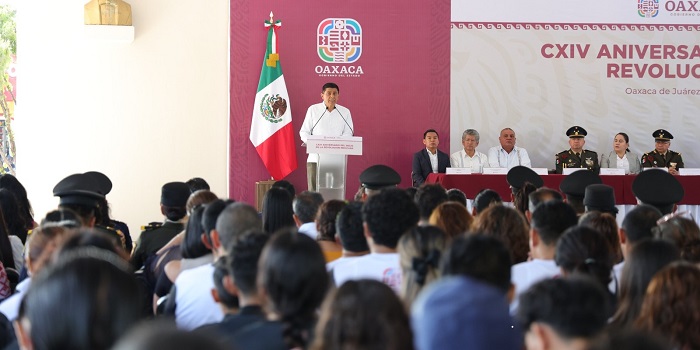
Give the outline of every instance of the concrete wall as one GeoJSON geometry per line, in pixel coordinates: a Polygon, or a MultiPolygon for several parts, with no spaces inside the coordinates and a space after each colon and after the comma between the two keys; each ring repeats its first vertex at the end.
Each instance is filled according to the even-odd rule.
{"type": "Polygon", "coordinates": [[[108,197],[114,218],[125,221],[135,237],[141,225],[163,219],[159,209],[160,186],[169,181],[184,181],[197,175],[205,178],[219,196],[226,196],[228,104],[228,66],[229,0],[208,0],[203,3],[165,0],[131,1],[135,39],[131,44],[97,43],[86,41],[83,36],[83,6],[88,0],[54,1],[53,0],[18,1],[18,101],[14,124],[17,149],[17,176],[26,187],[38,221],[59,202],[52,194],[53,185],[69,174],[94,170],[101,171],[112,179],[114,186],[108,197]]]}

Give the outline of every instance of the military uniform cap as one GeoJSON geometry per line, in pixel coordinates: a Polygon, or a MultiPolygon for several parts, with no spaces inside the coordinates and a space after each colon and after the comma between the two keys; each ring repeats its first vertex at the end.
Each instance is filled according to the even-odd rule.
{"type": "Polygon", "coordinates": [[[615,196],[613,187],[603,184],[593,184],[586,187],[583,203],[589,209],[603,212],[615,213],[619,212],[615,205],[615,196]]]}
{"type": "Polygon", "coordinates": [[[586,136],[587,135],[587,131],[583,128],[579,126],[573,126],[567,130],[566,135],[570,138],[582,138],[586,136]]]}
{"type": "Polygon", "coordinates": [[[170,182],[162,186],[161,195],[161,204],[165,206],[172,207],[185,207],[188,199],[191,193],[189,187],[186,183],[182,182],[170,182]]]}
{"type": "Polygon", "coordinates": [[[593,184],[602,184],[602,181],[600,177],[592,171],[588,170],[580,170],[572,173],[564,178],[560,184],[560,190],[568,196],[578,198],[584,198],[586,187],[593,184]]]}
{"type": "Polygon", "coordinates": [[[112,183],[110,179],[104,174],[100,172],[94,171],[90,171],[83,174],[90,176],[98,183],[99,187],[99,191],[102,195],[106,195],[111,192],[112,187],[112,183]]]}
{"type": "Polygon", "coordinates": [[[360,182],[365,188],[373,190],[381,189],[381,188],[398,185],[401,181],[400,175],[392,168],[385,165],[373,165],[364,170],[359,177],[360,182]]]}
{"type": "Polygon", "coordinates": [[[70,204],[74,204],[92,207],[98,207],[99,200],[104,199],[104,195],[100,194],[100,185],[92,176],[84,174],[73,174],[63,179],[54,187],[53,192],[54,196],[58,196],[60,199],[60,205],[70,204]]]}
{"type": "Polygon", "coordinates": [[[662,129],[658,129],[652,133],[652,135],[655,139],[655,141],[669,141],[673,139],[673,135],[669,132],[666,130],[662,129]]]}
{"type": "Polygon", "coordinates": [[[678,180],[672,175],[663,170],[655,169],[650,169],[643,172],[636,176],[632,184],[632,190],[635,196],[643,203],[657,206],[661,206],[673,204],[680,202],[684,196],[684,189],[678,180]]]}
{"type": "Polygon", "coordinates": [[[535,172],[531,169],[527,167],[523,166],[515,166],[508,171],[506,178],[508,184],[512,187],[513,191],[516,191],[523,187],[526,182],[533,184],[537,188],[542,187],[544,183],[542,178],[535,172]]]}

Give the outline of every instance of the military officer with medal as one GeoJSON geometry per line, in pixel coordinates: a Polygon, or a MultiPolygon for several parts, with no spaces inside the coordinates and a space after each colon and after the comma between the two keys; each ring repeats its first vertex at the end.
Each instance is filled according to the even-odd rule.
{"type": "Polygon", "coordinates": [[[677,175],[679,169],[684,167],[683,159],[680,153],[670,150],[669,151],[670,143],[674,136],[669,132],[663,129],[658,129],[651,134],[655,139],[655,148],[654,150],[643,155],[641,161],[643,168],[658,167],[667,167],[670,174],[677,175]]]}
{"type": "Polygon", "coordinates": [[[566,134],[569,138],[570,149],[558,153],[555,157],[557,174],[562,174],[564,168],[585,168],[598,174],[600,167],[598,161],[598,156],[596,152],[583,149],[585,142],[585,136],[587,135],[587,131],[583,128],[579,126],[573,126],[567,130],[566,134]]]}

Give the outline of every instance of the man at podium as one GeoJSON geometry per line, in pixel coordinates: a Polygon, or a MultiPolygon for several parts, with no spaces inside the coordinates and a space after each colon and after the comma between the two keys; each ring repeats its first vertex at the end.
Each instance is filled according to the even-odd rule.
{"type": "MultiPolygon", "coordinates": [[[[301,140],[306,143],[309,135],[332,136],[353,136],[354,132],[352,119],[350,111],[346,108],[337,104],[339,96],[339,86],[330,82],[323,85],[321,95],[323,102],[312,105],[308,108],[305,118],[299,133],[301,140]]],[[[307,179],[309,191],[317,191],[317,168],[319,155],[310,153],[307,159],[307,179]]]]}

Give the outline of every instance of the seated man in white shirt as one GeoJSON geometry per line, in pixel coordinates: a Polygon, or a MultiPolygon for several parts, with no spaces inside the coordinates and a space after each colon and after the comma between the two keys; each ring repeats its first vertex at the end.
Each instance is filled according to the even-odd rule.
{"type": "Polygon", "coordinates": [[[399,258],[396,248],[400,237],[406,232],[416,226],[418,219],[418,208],[405,190],[394,188],[387,188],[374,195],[369,197],[362,208],[362,214],[364,231],[371,253],[344,264],[334,267],[334,277],[336,285],[340,286],[344,282],[348,280],[369,279],[379,280],[390,286],[398,293],[401,286],[402,276],[399,258]]]}
{"type": "Polygon", "coordinates": [[[555,277],[560,274],[560,270],[554,261],[554,257],[558,240],[567,228],[577,225],[578,221],[576,213],[572,207],[566,203],[560,201],[552,200],[538,205],[532,213],[529,244],[532,260],[516,264],[512,268],[511,278],[515,288],[515,299],[511,304],[511,315],[516,312],[518,305],[518,296],[524,292],[535,283],[544,279],[555,277]]]}
{"type": "Polygon", "coordinates": [[[531,162],[526,149],[515,146],[516,140],[515,132],[510,128],[504,128],[501,132],[499,138],[500,146],[496,146],[489,149],[487,156],[488,157],[489,167],[496,168],[511,168],[519,165],[528,167],[532,167],[531,162]]]}
{"type": "Polygon", "coordinates": [[[450,158],[451,168],[469,168],[473,171],[471,172],[480,173],[484,167],[488,167],[489,165],[487,156],[483,153],[476,151],[476,148],[479,144],[480,136],[477,130],[473,129],[466,129],[462,135],[462,141],[463,149],[452,154],[450,158]]]}
{"type": "Polygon", "coordinates": [[[329,272],[334,275],[334,269],[338,266],[351,262],[365,255],[369,254],[369,248],[364,233],[361,210],[363,202],[351,202],[341,210],[336,219],[336,230],[340,243],[343,248],[341,257],[328,263],[326,267],[329,272]]]}
{"type": "Polygon", "coordinates": [[[319,208],[323,204],[324,200],[321,194],[317,192],[305,191],[297,194],[293,201],[293,211],[294,213],[293,218],[298,228],[298,232],[305,234],[315,240],[318,234],[316,227],[315,218],[319,208]]]}

